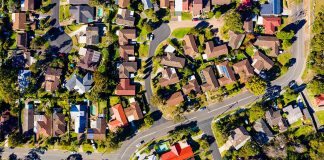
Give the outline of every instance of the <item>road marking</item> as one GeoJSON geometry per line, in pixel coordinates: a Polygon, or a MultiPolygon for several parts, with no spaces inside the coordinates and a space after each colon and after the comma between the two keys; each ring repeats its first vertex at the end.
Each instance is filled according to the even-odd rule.
{"type": "Polygon", "coordinates": [[[243,99],[237,101],[237,103],[236,102],[220,107],[216,108],[212,110],[208,111],[208,113],[210,113],[220,109],[225,108],[229,106],[234,104],[234,105],[238,103],[239,102],[249,98],[254,97],[254,95],[251,95],[251,96],[243,98],[243,99]]]}

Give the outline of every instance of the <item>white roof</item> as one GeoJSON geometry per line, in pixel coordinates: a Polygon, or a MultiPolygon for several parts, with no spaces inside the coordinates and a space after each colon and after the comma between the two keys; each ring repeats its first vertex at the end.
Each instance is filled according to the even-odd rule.
{"type": "Polygon", "coordinates": [[[183,5],[182,7],[183,0],[175,0],[175,11],[178,12],[182,12],[182,9],[183,5]]]}
{"type": "Polygon", "coordinates": [[[170,44],[165,48],[164,52],[171,53],[173,53],[175,50],[175,48],[171,45],[170,44]]]}
{"type": "Polygon", "coordinates": [[[87,51],[87,49],[82,47],[79,49],[79,50],[78,54],[82,56],[86,56],[85,55],[87,51]]]}
{"type": "Polygon", "coordinates": [[[206,59],[208,58],[207,55],[208,54],[202,54],[203,59],[207,60],[206,59]]]}
{"type": "Polygon", "coordinates": [[[259,25],[263,25],[263,17],[262,16],[258,16],[257,23],[259,25]]]}
{"type": "Polygon", "coordinates": [[[86,38],[87,40],[86,36],[80,36],[78,42],[82,44],[86,43],[86,38]]]}

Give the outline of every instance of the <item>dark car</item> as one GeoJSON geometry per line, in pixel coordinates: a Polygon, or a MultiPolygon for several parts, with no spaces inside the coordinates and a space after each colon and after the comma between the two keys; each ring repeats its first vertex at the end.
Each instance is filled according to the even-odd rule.
{"type": "Polygon", "coordinates": [[[91,151],[87,151],[86,153],[87,155],[91,155],[93,153],[91,151]]]}

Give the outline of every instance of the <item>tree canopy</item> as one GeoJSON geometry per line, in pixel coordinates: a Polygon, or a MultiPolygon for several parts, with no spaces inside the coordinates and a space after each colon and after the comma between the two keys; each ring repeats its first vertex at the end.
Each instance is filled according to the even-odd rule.
{"type": "Polygon", "coordinates": [[[283,54],[278,55],[277,59],[281,65],[285,66],[290,60],[292,58],[292,54],[287,52],[285,53],[281,53],[283,54]]]}
{"type": "Polygon", "coordinates": [[[266,90],[266,86],[267,84],[264,80],[257,76],[255,76],[251,78],[246,84],[247,89],[253,93],[254,95],[258,96],[264,94],[266,90]]]}

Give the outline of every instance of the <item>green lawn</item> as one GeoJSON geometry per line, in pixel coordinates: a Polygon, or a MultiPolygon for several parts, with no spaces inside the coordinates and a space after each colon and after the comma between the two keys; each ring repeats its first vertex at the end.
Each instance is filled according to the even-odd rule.
{"type": "Polygon", "coordinates": [[[71,16],[69,10],[69,5],[60,5],[59,20],[61,22],[70,18],[71,16]]]}
{"type": "Polygon", "coordinates": [[[322,126],[323,124],[324,126],[324,111],[317,111],[316,114],[322,126]]]}
{"type": "Polygon", "coordinates": [[[185,28],[180,28],[176,29],[172,32],[172,36],[176,38],[182,38],[192,29],[189,27],[185,28]]]}
{"type": "Polygon", "coordinates": [[[88,152],[86,151],[94,152],[93,148],[91,144],[83,144],[82,147],[83,152],[88,152]]]}
{"type": "Polygon", "coordinates": [[[149,45],[147,44],[141,44],[139,48],[139,56],[142,57],[147,57],[148,55],[149,49],[149,45]]]}
{"type": "Polygon", "coordinates": [[[215,124],[216,123],[212,123],[212,130],[216,140],[218,146],[220,147],[226,143],[227,139],[228,138],[224,136],[218,129],[215,124]]]}
{"type": "Polygon", "coordinates": [[[189,12],[182,12],[181,17],[182,20],[192,20],[192,14],[189,12]]]}
{"type": "Polygon", "coordinates": [[[302,120],[300,118],[298,121],[290,125],[291,128],[295,128],[300,126],[303,125],[302,120]]]}
{"type": "Polygon", "coordinates": [[[300,127],[294,132],[294,136],[296,137],[299,137],[303,135],[308,135],[312,133],[314,132],[312,131],[314,131],[312,126],[305,125],[300,127]]]}

